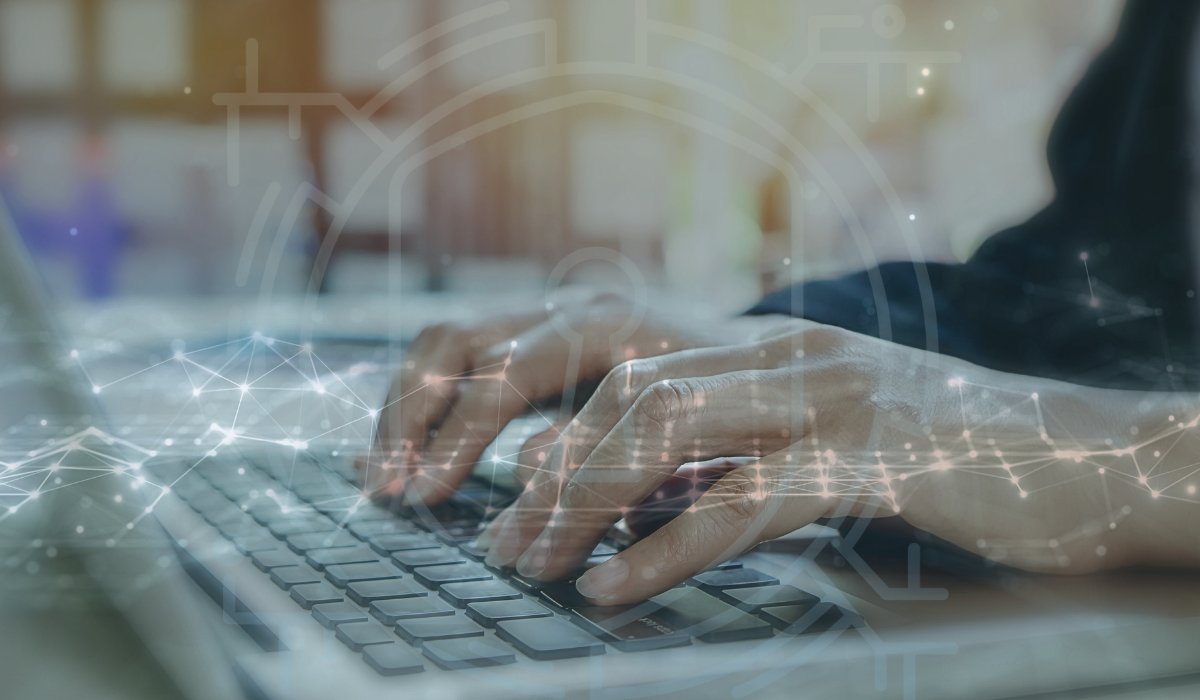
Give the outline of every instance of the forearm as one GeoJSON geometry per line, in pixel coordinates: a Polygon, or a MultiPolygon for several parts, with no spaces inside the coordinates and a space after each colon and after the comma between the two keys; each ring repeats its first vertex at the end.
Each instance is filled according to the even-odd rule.
{"type": "Polygon", "coordinates": [[[941,360],[939,369],[924,382],[944,384],[944,391],[905,391],[904,395],[925,397],[914,409],[926,440],[904,439],[912,449],[898,456],[896,472],[934,489],[915,489],[903,504],[905,516],[916,526],[948,532],[953,542],[986,556],[1028,569],[1078,573],[1127,565],[1200,566],[1200,500],[1195,493],[1200,486],[1200,399],[1192,395],[1102,390],[1041,379],[988,371],[941,360]],[[955,482],[957,497],[937,498],[940,474],[950,468],[970,478],[955,482]],[[990,501],[994,508],[976,509],[979,500],[990,501]]]}

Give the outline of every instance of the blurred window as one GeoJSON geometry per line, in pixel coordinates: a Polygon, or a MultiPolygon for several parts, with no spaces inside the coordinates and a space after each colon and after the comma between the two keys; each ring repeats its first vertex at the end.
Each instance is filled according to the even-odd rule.
{"type": "Polygon", "coordinates": [[[165,92],[182,88],[190,73],[188,36],[189,6],[184,0],[105,0],[101,12],[101,63],[104,83],[113,89],[134,92],[165,92]]]}
{"type": "Polygon", "coordinates": [[[80,75],[79,22],[75,3],[68,0],[8,0],[0,3],[0,77],[8,90],[16,92],[60,92],[70,90],[76,86],[80,75]]]}
{"type": "Polygon", "coordinates": [[[661,236],[670,225],[672,212],[671,181],[673,156],[669,131],[648,120],[631,118],[616,120],[589,119],[574,126],[571,142],[571,214],[573,223],[579,232],[590,237],[624,238],[629,237],[661,236]]]}
{"type": "MultiPolygon", "coordinates": [[[[397,233],[416,230],[424,221],[424,168],[419,168],[404,179],[400,196],[392,198],[393,180],[404,155],[384,162],[382,168],[372,167],[382,154],[381,149],[354,124],[348,121],[339,121],[330,125],[325,142],[327,186],[329,196],[339,203],[346,203],[353,193],[355,200],[353,210],[347,222],[346,231],[356,233],[397,233]]],[[[391,138],[397,138],[409,123],[392,121],[376,124],[391,138]]]]}
{"type": "Polygon", "coordinates": [[[415,2],[388,0],[327,0],[324,5],[324,71],[327,82],[340,89],[377,89],[394,79],[396,70],[382,71],[378,65],[379,59],[416,33],[421,17],[420,4],[415,2]]]}

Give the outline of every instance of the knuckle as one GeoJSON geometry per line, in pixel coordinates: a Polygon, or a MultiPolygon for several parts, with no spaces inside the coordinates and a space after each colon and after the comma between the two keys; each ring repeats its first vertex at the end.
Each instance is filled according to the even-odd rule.
{"type": "Polygon", "coordinates": [[[730,473],[723,478],[710,490],[709,494],[715,501],[712,515],[732,526],[742,526],[756,517],[764,497],[763,483],[739,470],[730,473]]]}
{"type": "Polygon", "coordinates": [[[818,351],[827,351],[845,347],[850,344],[852,335],[850,331],[834,326],[822,326],[804,331],[805,345],[811,345],[818,351]]]}
{"type": "Polygon", "coordinates": [[[658,371],[658,365],[654,360],[646,359],[624,361],[608,373],[598,389],[597,394],[614,403],[622,399],[632,399],[638,397],[651,385],[655,382],[658,371]]]}
{"type": "Polygon", "coordinates": [[[691,411],[693,403],[693,393],[684,382],[664,380],[650,384],[640,395],[634,407],[635,420],[639,427],[669,434],[676,425],[687,418],[691,411]]]}

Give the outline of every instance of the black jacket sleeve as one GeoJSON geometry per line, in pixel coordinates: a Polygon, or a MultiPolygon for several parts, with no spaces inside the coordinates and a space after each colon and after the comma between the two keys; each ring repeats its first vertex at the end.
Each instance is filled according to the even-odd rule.
{"type": "Polygon", "coordinates": [[[1056,189],[1055,201],[1028,221],[991,237],[966,264],[891,263],[835,280],[809,282],[770,294],[749,312],[789,314],[953,356],[996,369],[1107,387],[1178,390],[1200,387],[1197,338],[1200,309],[1196,306],[1189,204],[1194,171],[1189,140],[1190,53],[1200,4],[1192,0],[1129,0],[1113,43],[1097,58],[1066,101],[1053,128],[1047,150],[1056,189]],[[1080,258],[1087,253],[1091,284],[1080,258]]]}

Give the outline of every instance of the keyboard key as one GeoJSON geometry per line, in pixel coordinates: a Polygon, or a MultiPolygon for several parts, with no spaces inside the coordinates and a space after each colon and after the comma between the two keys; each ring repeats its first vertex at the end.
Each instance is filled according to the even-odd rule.
{"type": "Polygon", "coordinates": [[[544,618],[500,621],[496,625],[497,638],[512,644],[525,655],[535,660],[543,661],[600,655],[606,653],[604,644],[591,635],[561,619],[552,616],[544,618]]]}
{"type": "Polygon", "coordinates": [[[811,607],[820,602],[819,597],[791,586],[783,585],[761,587],[725,589],[717,593],[717,597],[723,601],[747,612],[754,612],[761,608],[771,606],[790,606],[794,605],[811,607]]]}
{"type": "Polygon", "coordinates": [[[305,533],[289,536],[286,541],[290,549],[301,554],[314,549],[326,549],[358,546],[361,542],[349,533],[342,530],[325,533],[305,533]]]}
{"type": "Polygon", "coordinates": [[[323,499],[315,499],[311,501],[312,508],[339,522],[345,522],[356,513],[357,498],[361,498],[356,492],[354,495],[323,499]]]}
{"type": "Polygon", "coordinates": [[[470,559],[477,562],[481,562],[486,556],[486,552],[477,549],[476,544],[476,540],[471,540],[469,541],[459,543],[459,550],[470,559]]]}
{"type": "Polygon", "coordinates": [[[270,521],[266,527],[276,538],[283,539],[296,534],[330,532],[336,530],[337,526],[329,518],[321,517],[295,518],[281,518],[270,521]]]}
{"type": "Polygon", "coordinates": [[[325,603],[343,602],[342,592],[325,582],[316,583],[298,584],[291,587],[290,594],[291,598],[306,609],[310,609],[315,605],[325,603]]]}
{"type": "Polygon", "coordinates": [[[437,598],[429,596],[379,600],[370,605],[369,610],[371,615],[385,624],[392,625],[402,620],[420,619],[424,618],[450,616],[455,614],[454,608],[437,598]]]}
{"type": "Polygon", "coordinates": [[[524,592],[535,596],[539,591],[553,583],[539,580],[521,575],[514,572],[510,572],[509,581],[515,586],[524,592]]]}
{"type": "Polygon", "coordinates": [[[444,616],[437,617],[401,620],[396,623],[395,630],[397,635],[414,646],[418,646],[426,641],[444,639],[454,639],[470,637],[480,637],[484,635],[484,629],[472,621],[460,616],[444,616]]]}
{"type": "Polygon", "coordinates": [[[237,519],[217,525],[217,529],[228,539],[232,541],[235,537],[244,536],[258,535],[263,533],[261,526],[249,516],[242,514],[237,519]]]}
{"type": "Polygon", "coordinates": [[[466,560],[459,552],[439,545],[436,549],[427,549],[393,552],[391,556],[393,562],[403,570],[411,572],[419,567],[436,566],[455,564],[465,564],[466,560]]]}
{"type": "Polygon", "coordinates": [[[654,613],[654,617],[707,643],[718,643],[770,637],[774,633],[771,625],[731,606],[700,590],[692,588],[675,588],[652,598],[651,602],[663,605],[662,609],[654,613]]]}
{"type": "Polygon", "coordinates": [[[609,557],[617,553],[617,549],[609,545],[601,543],[595,547],[590,556],[595,557],[609,557]]]}
{"type": "Polygon", "coordinates": [[[449,583],[488,580],[492,578],[491,574],[477,565],[457,564],[453,565],[433,566],[418,567],[413,570],[413,576],[421,584],[430,588],[439,588],[442,584],[449,583]]]}
{"type": "Polygon", "coordinates": [[[423,534],[409,533],[401,534],[396,533],[373,536],[367,541],[373,549],[386,557],[394,552],[401,551],[441,549],[437,541],[423,534]]]}
{"type": "Polygon", "coordinates": [[[740,560],[731,560],[714,566],[712,570],[721,571],[735,569],[742,569],[744,565],[740,560]]]}
{"type": "Polygon", "coordinates": [[[827,602],[819,602],[815,605],[775,606],[762,608],[757,612],[757,616],[785,634],[817,633],[825,631],[844,617],[847,617],[850,624],[862,624],[862,619],[860,615],[827,602]]]}
{"type": "Polygon", "coordinates": [[[590,607],[595,605],[579,593],[573,581],[569,580],[546,584],[538,591],[538,595],[544,600],[552,604],[561,610],[568,611],[583,607],[590,607]]]}
{"type": "Polygon", "coordinates": [[[342,565],[366,562],[375,562],[379,561],[378,555],[365,545],[359,544],[352,547],[329,549],[317,549],[308,551],[305,556],[307,563],[320,571],[331,565],[342,565]]]}
{"type": "Polygon", "coordinates": [[[714,593],[724,589],[766,586],[779,584],[779,580],[754,569],[746,568],[705,571],[692,577],[694,583],[707,591],[714,593]]]}
{"type": "Polygon", "coordinates": [[[399,579],[377,580],[352,582],[346,586],[346,593],[349,598],[360,605],[367,606],[376,601],[397,598],[423,597],[428,595],[429,591],[399,579]]]}
{"type": "Polygon", "coordinates": [[[343,601],[312,605],[312,616],[321,624],[329,630],[341,624],[363,622],[369,621],[367,615],[354,606],[343,601]]]}
{"type": "Polygon", "coordinates": [[[231,540],[240,553],[247,556],[259,551],[275,549],[279,548],[280,542],[276,539],[264,531],[260,531],[259,533],[236,536],[231,540]]]}
{"type": "Polygon", "coordinates": [[[371,537],[390,534],[415,534],[419,531],[415,526],[407,522],[393,519],[377,521],[364,521],[352,520],[346,527],[356,536],[366,541],[371,537]]]}
{"type": "Polygon", "coordinates": [[[635,605],[581,607],[573,611],[572,622],[590,634],[622,651],[633,652],[690,645],[691,641],[687,633],[654,616],[659,606],[647,602],[635,605]]]}
{"type": "Polygon", "coordinates": [[[492,602],[471,603],[466,606],[466,616],[485,627],[493,628],[499,621],[548,617],[553,613],[534,602],[521,599],[492,602]]]}
{"type": "Polygon", "coordinates": [[[353,651],[358,652],[363,650],[365,646],[394,642],[395,638],[393,634],[375,622],[366,622],[341,624],[336,627],[335,636],[353,651]]]}
{"type": "Polygon", "coordinates": [[[390,642],[386,644],[377,644],[364,647],[362,652],[365,662],[380,674],[386,676],[406,675],[425,671],[424,666],[418,655],[410,648],[397,642],[390,642]]]}
{"type": "Polygon", "coordinates": [[[265,550],[251,554],[251,560],[257,568],[265,572],[272,570],[270,569],[286,566],[296,566],[302,563],[294,554],[285,550],[277,549],[265,550]]]}
{"type": "Polygon", "coordinates": [[[350,515],[346,522],[387,522],[395,520],[395,516],[391,512],[373,505],[365,505],[361,503],[357,507],[350,515]]]}
{"type": "Polygon", "coordinates": [[[449,546],[456,547],[462,542],[475,539],[481,529],[481,525],[473,519],[455,522],[443,523],[441,527],[435,528],[431,531],[438,540],[449,546]]]}
{"type": "Polygon", "coordinates": [[[322,582],[322,575],[307,565],[298,565],[275,568],[271,570],[271,579],[276,585],[285,590],[289,590],[292,586],[301,584],[322,582]]]}
{"type": "Polygon", "coordinates": [[[225,507],[208,509],[201,512],[202,517],[211,525],[218,528],[229,527],[242,523],[250,519],[238,508],[226,502],[225,507]]]}
{"type": "Polygon", "coordinates": [[[422,646],[422,654],[431,660],[440,667],[447,670],[454,670],[511,664],[516,662],[516,657],[511,648],[497,641],[484,638],[466,638],[425,641],[422,646]]]}
{"type": "Polygon", "coordinates": [[[483,581],[442,584],[440,592],[440,597],[458,608],[465,608],[469,603],[511,600],[520,600],[522,596],[520,592],[505,584],[497,581],[483,581]]]}
{"type": "Polygon", "coordinates": [[[326,577],[331,583],[339,588],[345,588],[350,582],[371,580],[401,578],[402,576],[400,570],[391,564],[377,561],[340,565],[332,565],[325,568],[326,577]]]}
{"type": "Polygon", "coordinates": [[[246,507],[246,511],[257,521],[262,525],[266,525],[271,521],[283,517],[291,517],[311,511],[297,504],[284,505],[269,499],[260,499],[246,507]]]}

